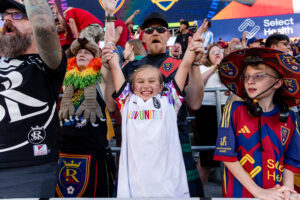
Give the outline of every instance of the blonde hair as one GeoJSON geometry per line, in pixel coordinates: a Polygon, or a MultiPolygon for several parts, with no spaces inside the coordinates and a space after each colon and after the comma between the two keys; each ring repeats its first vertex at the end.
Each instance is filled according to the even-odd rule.
{"type": "Polygon", "coordinates": [[[136,77],[138,73],[143,71],[147,69],[149,69],[153,70],[157,72],[160,84],[164,83],[163,82],[163,77],[160,71],[159,70],[159,69],[152,65],[142,65],[142,66],[135,70],[135,71],[131,77],[130,80],[132,86],[133,88],[136,77]]]}
{"type": "Polygon", "coordinates": [[[132,47],[133,45],[133,52],[135,56],[142,55],[143,57],[146,56],[146,52],[141,41],[138,39],[133,39],[126,42],[129,43],[132,47]]]}

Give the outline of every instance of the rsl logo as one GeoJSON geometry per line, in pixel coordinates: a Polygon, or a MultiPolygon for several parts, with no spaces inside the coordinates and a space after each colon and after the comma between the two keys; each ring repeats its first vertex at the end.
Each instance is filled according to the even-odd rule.
{"type": "MultiPolygon", "coordinates": [[[[118,0],[116,7],[116,10],[115,8],[114,13],[116,13],[123,5],[125,1],[126,0],[118,0]]],[[[104,9],[104,6],[102,0],[99,0],[99,2],[102,8],[104,9]]]]}
{"type": "Polygon", "coordinates": [[[89,180],[90,168],[90,159],[91,159],[90,155],[84,155],[68,154],[60,153],[59,166],[59,172],[58,183],[56,189],[57,193],[59,197],[80,197],[83,195],[87,188],[89,180]]]}
{"type": "Polygon", "coordinates": [[[152,2],[152,3],[156,4],[159,8],[165,11],[167,11],[177,2],[179,1],[177,0],[151,0],[152,2]]]}

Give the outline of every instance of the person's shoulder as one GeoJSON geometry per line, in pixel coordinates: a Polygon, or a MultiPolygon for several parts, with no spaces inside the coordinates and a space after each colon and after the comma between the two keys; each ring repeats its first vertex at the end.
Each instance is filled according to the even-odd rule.
{"type": "Polygon", "coordinates": [[[246,109],[246,103],[242,100],[233,100],[235,101],[230,101],[225,105],[224,112],[235,112],[238,108],[242,108],[242,107],[246,109]]]}

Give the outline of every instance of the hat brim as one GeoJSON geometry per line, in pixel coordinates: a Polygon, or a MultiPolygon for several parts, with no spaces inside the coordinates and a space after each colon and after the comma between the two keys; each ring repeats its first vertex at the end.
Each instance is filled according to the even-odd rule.
{"type": "Polygon", "coordinates": [[[242,82],[240,78],[243,73],[244,67],[251,63],[249,61],[253,63],[263,63],[276,70],[281,76],[283,80],[281,95],[284,101],[287,105],[291,107],[296,105],[300,105],[300,62],[295,58],[280,51],[272,49],[266,48],[250,48],[248,49],[244,49],[233,52],[224,58],[218,66],[220,78],[226,87],[238,96],[243,98],[244,83],[242,82]]]}
{"type": "Polygon", "coordinates": [[[0,12],[4,12],[7,9],[11,8],[15,8],[20,9],[23,13],[27,14],[26,13],[25,5],[13,0],[1,0],[0,3],[0,12]]]}
{"type": "Polygon", "coordinates": [[[162,19],[160,18],[150,18],[152,19],[147,19],[147,20],[143,22],[142,27],[141,25],[142,29],[143,29],[147,28],[150,23],[154,21],[156,21],[160,23],[161,23],[161,25],[167,28],[168,28],[168,23],[162,19]]]}
{"type": "Polygon", "coordinates": [[[89,39],[83,38],[79,38],[75,40],[74,40],[71,46],[71,50],[74,55],[76,56],[79,50],[82,49],[86,49],[93,53],[95,57],[99,57],[100,55],[100,49],[97,44],[93,41],[89,39]],[[87,42],[83,42],[86,44],[82,45],[84,44],[78,40],[87,40],[87,42]]]}

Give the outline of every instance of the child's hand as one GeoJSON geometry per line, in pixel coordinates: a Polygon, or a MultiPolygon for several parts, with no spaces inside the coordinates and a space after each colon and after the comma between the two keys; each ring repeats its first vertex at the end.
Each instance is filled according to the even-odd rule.
{"type": "Polygon", "coordinates": [[[104,64],[103,66],[109,69],[110,69],[111,64],[115,64],[119,62],[119,59],[117,51],[115,45],[111,43],[109,43],[105,45],[102,50],[102,63],[104,64]]]}
{"type": "Polygon", "coordinates": [[[103,6],[105,11],[107,11],[109,13],[113,13],[116,7],[118,0],[102,0],[103,6]]]}
{"type": "Polygon", "coordinates": [[[260,188],[260,189],[255,195],[254,193],[254,197],[259,198],[263,200],[284,200],[284,196],[283,191],[280,186],[281,185],[277,185],[272,188],[266,189],[260,188]]]}

